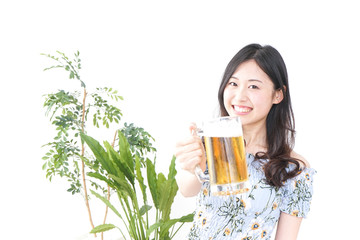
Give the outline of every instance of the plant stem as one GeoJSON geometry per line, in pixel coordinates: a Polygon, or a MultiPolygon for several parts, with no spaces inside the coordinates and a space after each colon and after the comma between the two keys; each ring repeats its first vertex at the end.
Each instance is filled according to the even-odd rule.
{"type": "Polygon", "coordinates": [[[120,228],[118,227],[117,227],[119,230],[121,234],[122,235],[124,240],[126,239],[125,235],[124,234],[120,228]]]}
{"type": "Polygon", "coordinates": [[[170,238],[171,239],[175,236],[180,229],[184,224],[185,223],[182,223],[175,232],[176,233],[173,233],[174,229],[174,227],[172,228],[172,232],[170,238]]]}
{"type": "Polygon", "coordinates": [[[127,202],[126,196],[121,196],[119,192],[117,192],[119,200],[119,203],[120,201],[124,213],[127,221],[128,225],[126,223],[123,218],[121,218],[124,224],[125,225],[130,236],[135,236],[136,232],[134,232],[133,227],[132,221],[130,220],[131,210],[127,202]],[[129,211],[129,215],[128,213],[129,211]]]}
{"type": "MultiPolygon", "coordinates": [[[[83,187],[84,188],[85,202],[87,209],[89,217],[89,220],[92,228],[94,228],[94,226],[91,214],[90,206],[89,204],[87,191],[85,175],[85,165],[84,160],[80,160],[82,161],[82,170],[81,168],[82,173],[83,187]]],[[[85,105],[87,93],[85,87],[84,89],[83,106],[82,113],[83,111],[82,118],[81,129],[84,134],[84,130],[85,112],[85,105]]],[[[82,146],[81,155],[83,158],[84,156],[85,148],[83,142],[81,145],[82,146]]],[[[96,237],[96,234],[93,235],[96,237]]]]}
{"type": "MultiPolygon", "coordinates": [[[[106,205],[105,214],[103,222],[103,224],[105,224],[108,212],[108,205],[106,205]]],[[[108,202],[110,199],[110,187],[111,186],[107,185],[107,192],[108,190],[107,197],[108,202]]],[[[114,147],[116,139],[117,133],[117,131],[115,131],[115,133],[114,138],[112,143],[112,147],[114,147]]],[[[103,240],[103,231],[101,234],[101,240],[103,240]]]]}
{"type": "MultiPolygon", "coordinates": [[[[140,211],[137,199],[134,199],[133,202],[133,207],[135,211],[135,214],[137,214],[138,221],[138,225],[137,223],[139,230],[138,229],[140,235],[141,233],[141,239],[145,239],[145,235],[144,228],[143,224],[142,217],[140,214],[140,211]]],[[[135,186],[133,186],[134,192],[136,191],[135,186]]]]}
{"type": "MultiPolygon", "coordinates": [[[[149,220],[148,211],[146,211],[146,230],[149,229],[149,220]]],[[[144,201],[144,205],[147,205],[147,202],[144,201]]]]}
{"type": "MultiPolygon", "coordinates": [[[[103,224],[105,224],[108,212],[108,207],[106,204],[105,214],[103,222],[103,224]]],[[[108,190],[107,195],[107,200],[110,200],[110,187],[111,186],[107,185],[107,192],[108,190]]],[[[103,240],[103,236],[104,232],[101,232],[101,240],[103,240]]]]}
{"type": "MultiPolygon", "coordinates": [[[[155,230],[155,240],[157,240],[159,236],[159,230],[157,227],[155,230]]],[[[159,217],[160,213],[158,209],[156,209],[156,222],[160,221],[159,220],[159,217]]]]}

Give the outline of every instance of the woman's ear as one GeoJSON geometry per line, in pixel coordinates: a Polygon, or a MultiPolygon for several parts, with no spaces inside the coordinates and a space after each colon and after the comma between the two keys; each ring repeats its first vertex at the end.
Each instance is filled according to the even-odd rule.
{"type": "Polygon", "coordinates": [[[286,91],[286,87],[284,85],[283,88],[276,89],[275,92],[274,98],[273,100],[273,104],[279,104],[284,98],[284,92],[286,91]]]}

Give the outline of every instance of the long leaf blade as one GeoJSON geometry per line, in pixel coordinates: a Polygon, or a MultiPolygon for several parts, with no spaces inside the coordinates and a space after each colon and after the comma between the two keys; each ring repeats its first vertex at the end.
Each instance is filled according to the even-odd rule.
{"type": "Polygon", "coordinates": [[[126,161],[122,155],[117,152],[112,148],[110,144],[105,144],[105,148],[106,147],[109,154],[109,156],[111,160],[116,167],[117,171],[118,169],[118,174],[112,174],[120,178],[123,178],[123,175],[130,181],[133,186],[134,184],[134,178],[135,178],[133,170],[129,167],[126,161]]]}
{"type": "Polygon", "coordinates": [[[110,186],[110,187],[115,189],[116,188],[113,183],[112,181],[111,181],[107,178],[99,173],[95,172],[91,172],[87,173],[88,176],[98,179],[105,182],[106,183],[110,186]]]}
{"type": "Polygon", "coordinates": [[[108,231],[115,228],[116,226],[112,224],[101,224],[103,225],[96,226],[96,227],[92,229],[90,233],[99,233],[103,232],[108,231]]]}
{"type": "Polygon", "coordinates": [[[158,190],[157,183],[157,176],[155,171],[155,167],[151,160],[147,159],[146,161],[147,171],[147,178],[149,187],[152,197],[154,204],[157,209],[159,208],[158,190]]]}
{"type": "Polygon", "coordinates": [[[153,207],[149,205],[145,205],[141,207],[139,213],[140,211],[140,215],[142,216],[152,208],[153,207]]]}
{"type": "Polygon", "coordinates": [[[93,195],[94,195],[105,203],[120,219],[123,219],[121,215],[118,211],[109,201],[110,200],[108,200],[99,194],[92,190],[90,190],[93,195]]]}
{"type": "Polygon", "coordinates": [[[114,167],[114,172],[113,174],[121,178],[124,178],[124,172],[121,168],[120,170],[121,165],[117,164],[119,161],[119,155],[108,142],[104,142],[104,147],[106,148],[108,155],[109,159],[114,167]]]}
{"type": "Polygon", "coordinates": [[[81,132],[80,135],[81,135],[81,139],[84,140],[94,154],[94,155],[96,158],[100,163],[105,170],[109,173],[113,173],[114,169],[112,165],[111,167],[111,162],[109,161],[108,156],[104,149],[97,140],[81,132]]]}
{"type": "Polygon", "coordinates": [[[141,172],[141,165],[140,160],[138,155],[136,155],[135,158],[136,177],[136,178],[138,181],[140,188],[142,192],[144,204],[148,203],[147,202],[146,185],[144,183],[144,179],[141,172]]]}
{"type": "Polygon", "coordinates": [[[162,225],[162,222],[158,222],[154,224],[149,227],[146,232],[146,239],[149,239],[149,237],[153,231],[154,231],[162,225]]]}
{"type": "Polygon", "coordinates": [[[175,166],[176,157],[174,155],[171,161],[171,163],[169,167],[168,179],[175,179],[175,177],[177,173],[175,166]]]}
{"type": "Polygon", "coordinates": [[[162,223],[160,227],[161,229],[160,233],[160,237],[164,237],[167,236],[169,229],[174,225],[179,222],[183,223],[188,222],[192,222],[193,220],[194,214],[189,214],[180,218],[172,219],[169,220],[162,223]]]}
{"type": "Polygon", "coordinates": [[[132,155],[130,150],[130,146],[124,134],[119,130],[118,132],[119,142],[119,152],[122,158],[133,172],[134,172],[134,163],[132,155]]]}
{"type": "Polygon", "coordinates": [[[113,179],[117,184],[117,191],[122,191],[120,192],[124,193],[131,198],[133,202],[137,201],[137,198],[136,193],[130,184],[124,179],[122,179],[114,175],[110,174],[109,173],[109,177],[113,179]]]}

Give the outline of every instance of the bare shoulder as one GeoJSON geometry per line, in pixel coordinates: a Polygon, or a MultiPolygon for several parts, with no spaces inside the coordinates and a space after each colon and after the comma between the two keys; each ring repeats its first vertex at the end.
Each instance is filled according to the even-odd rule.
{"type": "Polygon", "coordinates": [[[308,168],[310,168],[310,165],[308,161],[302,156],[294,151],[292,151],[290,155],[292,157],[302,161],[301,164],[302,167],[304,167],[304,166],[308,168]]]}

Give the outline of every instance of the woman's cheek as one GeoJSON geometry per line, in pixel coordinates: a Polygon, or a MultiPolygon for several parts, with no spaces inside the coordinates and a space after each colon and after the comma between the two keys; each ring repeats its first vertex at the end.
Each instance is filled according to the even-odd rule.
{"type": "Polygon", "coordinates": [[[224,91],[223,98],[225,108],[228,113],[230,113],[231,107],[232,109],[231,104],[231,95],[230,90],[229,92],[226,88],[224,91]]]}

